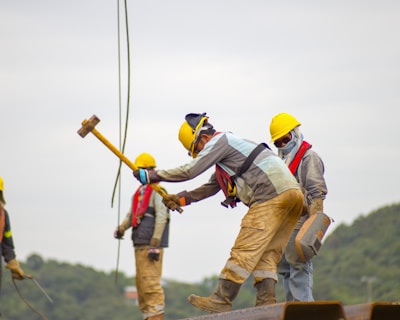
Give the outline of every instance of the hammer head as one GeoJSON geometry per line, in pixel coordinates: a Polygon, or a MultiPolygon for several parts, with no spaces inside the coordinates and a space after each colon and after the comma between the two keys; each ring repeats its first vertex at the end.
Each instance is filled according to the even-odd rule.
{"type": "Polygon", "coordinates": [[[94,129],[94,128],[100,121],[100,119],[95,115],[93,115],[89,120],[85,119],[82,123],[82,127],[76,132],[83,138],[90,132],[94,129]]]}

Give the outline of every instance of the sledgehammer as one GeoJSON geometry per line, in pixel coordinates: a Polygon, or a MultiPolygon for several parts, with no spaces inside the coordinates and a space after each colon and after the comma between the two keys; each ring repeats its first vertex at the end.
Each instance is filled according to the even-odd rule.
{"type": "MultiPolygon", "coordinates": [[[[89,120],[85,119],[82,122],[82,127],[76,132],[83,138],[90,132],[93,134],[108,148],[130,168],[135,171],[138,169],[133,162],[132,162],[121,152],[104,137],[95,127],[101,120],[94,114],[89,120]]],[[[160,185],[156,184],[150,184],[153,190],[160,194],[164,199],[167,194],[161,187],[160,185]]],[[[182,208],[178,207],[177,211],[181,213],[183,212],[182,208]]]]}

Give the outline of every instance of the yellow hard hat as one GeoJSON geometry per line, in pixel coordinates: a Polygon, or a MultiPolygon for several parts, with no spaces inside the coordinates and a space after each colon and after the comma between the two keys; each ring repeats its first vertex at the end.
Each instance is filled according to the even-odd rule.
{"type": "Polygon", "coordinates": [[[180,141],[186,150],[188,150],[190,156],[194,158],[198,155],[194,153],[194,146],[199,134],[200,130],[203,126],[203,124],[208,122],[208,118],[205,113],[199,114],[194,113],[190,113],[185,116],[185,122],[181,126],[179,132],[178,137],[180,141]]]}
{"type": "Polygon", "coordinates": [[[4,188],[4,182],[1,176],[0,179],[0,202],[1,202],[5,204],[6,202],[4,198],[3,192],[4,188]]]}
{"type": "Polygon", "coordinates": [[[155,168],[156,166],[156,162],[153,156],[148,153],[144,152],[137,156],[137,157],[135,160],[135,166],[139,168],[155,168]]]}
{"type": "Polygon", "coordinates": [[[291,131],[298,126],[302,125],[301,124],[295,117],[287,113],[280,113],[278,114],[272,118],[270,125],[270,129],[271,141],[275,141],[282,137],[291,131]]]}

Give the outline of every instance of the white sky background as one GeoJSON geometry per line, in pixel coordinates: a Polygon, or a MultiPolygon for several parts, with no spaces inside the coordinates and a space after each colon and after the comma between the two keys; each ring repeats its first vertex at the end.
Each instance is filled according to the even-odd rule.
{"type": "MultiPolygon", "coordinates": [[[[132,160],[143,151],[153,153],[160,169],[176,167],[190,160],[176,136],[186,113],[207,112],[213,125],[220,131],[228,130],[255,141],[269,141],[269,122],[276,113],[289,111],[299,119],[304,136],[324,160],[329,191],[324,210],[335,219],[330,232],[342,223],[350,224],[360,215],[399,201],[400,182],[398,127],[400,112],[400,1],[313,1],[155,0],[151,1],[128,1],[128,9],[131,52],[131,104],[126,154],[132,160]]],[[[0,1],[0,131],[1,141],[0,174],[4,179],[7,208],[11,216],[18,259],[25,260],[31,253],[39,253],[43,258],[87,265],[107,272],[116,269],[117,242],[112,235],[120,213],[122,218],[129,208],[130,197],[138,185],[126,165],[122,171],[121,199],[111,209],[111,197],[119,160],[91,134],[83,139],[76,134],[83,120],[95,114],[102,120],[96,128],[114,145],[119,146],[117,1],[43,1],[0,1]]],[[[164,278],[192,282],[219,273],[227,258],[247,207],[240,205],[235,209],[226,209],[219,204],[224,198],[222,192],[214,197],[184,208],[184,214],[172,213],[170,247],[165,251],[164,278]]],[[[135,274],[130,230],[121,244],[120,270],[129,275],[135,274]]],[[[125,26],[121,25],[122,109],[125,117],[127,77],[125,26]]],[[[171,193],[192,188],[208,180],[209,172],[189,182],[164,184],[171,193]]]]}

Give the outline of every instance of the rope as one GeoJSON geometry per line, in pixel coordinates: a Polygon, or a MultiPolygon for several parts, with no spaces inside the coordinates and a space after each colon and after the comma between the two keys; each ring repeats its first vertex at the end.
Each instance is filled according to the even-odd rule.
{"type": "MultiPolygon", "coordinates": [[[[124,131],[123,141],[121,135],[122,128],[121,85],[121,53],[120,46],[121,48],[120,21],[120,2],[121,1],[117,0],[118,30],[118,67],[119,89],[119,146],[122,153],[124,153],[128,128],[129,117],[130,101],[130,80],[131,74],[130,69],[130,47],[129,36],[128,17],[127,0],[124,1],[125,23],[125,27],[127,47],[127,62],[128,66],[127,77],[127,100],[124,131]]],[[[121,174],[122,160],[120,160],[114,185],[112,195],[111,203],[111,207],[115,206],[114,205],[114,198],[118,187],[118,209],[117,226],[120,222],[121,194],[121,174]]],[[[115,279],[115,283],[117,283],[118,275],[119,264],[120,250],[120,240],[118,240],[117,258],[116,265],[115,279]]]]}

